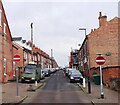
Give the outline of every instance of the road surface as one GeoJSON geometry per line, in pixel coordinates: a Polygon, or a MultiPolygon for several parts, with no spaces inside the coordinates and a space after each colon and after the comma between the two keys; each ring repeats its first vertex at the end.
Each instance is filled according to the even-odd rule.
{"type": "Polygon", "coordinates": [[[38,91],[37,95],[35,95],[35,97],[30,100],[29,103],[89,103],[91,102],[87,96],[80,88],[76,83],[70,83],[68,78],[64,75],[63,71],[57,71],[57,72],[53,74],[44,81],[45,82],[45,86],[43,88],[38,91]]]}

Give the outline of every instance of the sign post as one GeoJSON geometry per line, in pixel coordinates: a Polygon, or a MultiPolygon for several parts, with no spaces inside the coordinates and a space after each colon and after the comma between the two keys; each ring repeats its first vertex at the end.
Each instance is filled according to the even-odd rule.
{"type": "Polygon", "coordinates": [[[103,81],[102,78],[102,66],[105,62],[105,59],[100,55],[96,58],[96,62],[99,66],[100,64],[100,84],[101,94],[101,98],[104,99],[103,84],[102,81],[103,81]]]}
{"type": "Polygon", "coordinates": [[[13,58],[13,61],[17,63],[16,68],[16,78],[17,90],[16,88],[17,92],[17,97],[18,95],[18,70],[19,70],[18,66],[18,62],[20,62],[20,56],[19,55],[15,55],[13,58]]]}

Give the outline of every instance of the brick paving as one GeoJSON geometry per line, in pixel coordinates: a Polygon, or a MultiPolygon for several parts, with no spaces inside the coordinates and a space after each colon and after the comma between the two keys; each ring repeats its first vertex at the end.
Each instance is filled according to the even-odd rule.
{"type": "Polygon", "coordinates": [[[30,86],[31,85],[32,85],[32,89],[34,89],[31,91],[35,91],[35,90],[41,86],[42,86],[43,83],[38,83],[38,84],[36,87],[34,83],[32,84],[19,83],[18,86],[18,97],[17,94],[17,87],[15,86],[17,86],[15,82],[11,82],[3,84],[2,85],[2,103],[17,103],[21,102],[29,96],[35,93],[28,91],[28,89],[31,89],[30,86]]]}
{"type": "Polygon", "coordinates": [[[84,93],[88,95],[91,101],[94,105],[98,103],[118,103],[116,104],[120,105],[120,100],[119,102],[120,98],[120,93],[117,91],[112,90],[104,86],[103,88],[104,94],[104,99],[101,99],[100,89],[100,85],[95,85],[92,81],[91,84],[91,94],[88,94],[88,85],[86,82],[86,86],[84,89],[83,86],[78,84],[84,92],[84,93]]]}
{"type": "MultiPolygon", "coordinates": [[[[36,89],[43,85],[43,83],[38,83],[38,85],[36,88],[35,84],[31,84],[19,83],[19,90],[18,95],[17,97],[16,84],[15,82],[8,82],[10,83],[0,84],[1,85],[0,88],[1,91],[0,92],[2,92],[2,99],[0,96],[0,101],[1,99],[2,101],[2,103],[18,103],[23,101],[21,100],[28,98],[30,96],[34,96],[32,95],[36,94],[36,92],[32,92],[26,91],[31,88],[28,86],[32,85],[34,90],[35,89],[36,89]]],[[[104,97],[106,98],[102,99],[100,98],[101,94],[100,96],[100,85],[96,85],[93,83],[91,83],[91,94],[88,94],[88,87],[86,82],[86,87],[84,88],[83,89],[82,85],[79,85],[84,92],[89,98],[94,105],[97,103],[119,103],[119,101],[120,95],[117,91],[111,90],[104,86],[104,97]]],[[[120,105],[120,104],[117,104],[119,105],[120,105]]],[[[1,104],[1,101],[0,102],[1,104]]]]}

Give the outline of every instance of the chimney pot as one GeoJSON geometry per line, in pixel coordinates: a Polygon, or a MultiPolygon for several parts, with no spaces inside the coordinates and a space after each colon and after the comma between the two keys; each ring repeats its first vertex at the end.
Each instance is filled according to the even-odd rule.
{"type": "Polygon", "coordinates": [[[93,29],[91,29],[91,34],[93,31],[93,29]]]}
{"type": "Polygon", "coordinates": [[[99,17],[102,17],[102,12],[99,12],[99,17]]]}
{"type": "Polygon", "coordinates": [[[105,16],[102,16],[102,12],[99,12],[99,19],[98,17],[99,21],[99,26],[101,27],[102,26],[106,26],[107,20],[107,16],[103,15],[105,16]]]}

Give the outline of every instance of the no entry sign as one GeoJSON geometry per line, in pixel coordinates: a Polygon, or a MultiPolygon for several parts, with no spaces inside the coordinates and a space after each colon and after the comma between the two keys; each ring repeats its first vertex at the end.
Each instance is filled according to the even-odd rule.
{"type": "Polygon", "coordinates": [[[96,60],[96,62],[99,66],[100,64],[100,83],[101,95],[102,100],[104,98],[103,85],[102,80],[103,82],[102,77],[102,66],[105,62],[104,56],[103,58],[101,55],[97,57],[96,60]]]}
{"type": "Polygon", "coordinates": [[[105,61],[104,57],[100,56],[99,55],[96,59],[96,63],[99,65],[103,65],[105,62],[105,61]]]}
{"type": "Polygon", "coordinates": [[[14,63],[15,62],[19,62],[20,60],[20,56],[19,55],[15,55],[13,58],[14,63]]]}

